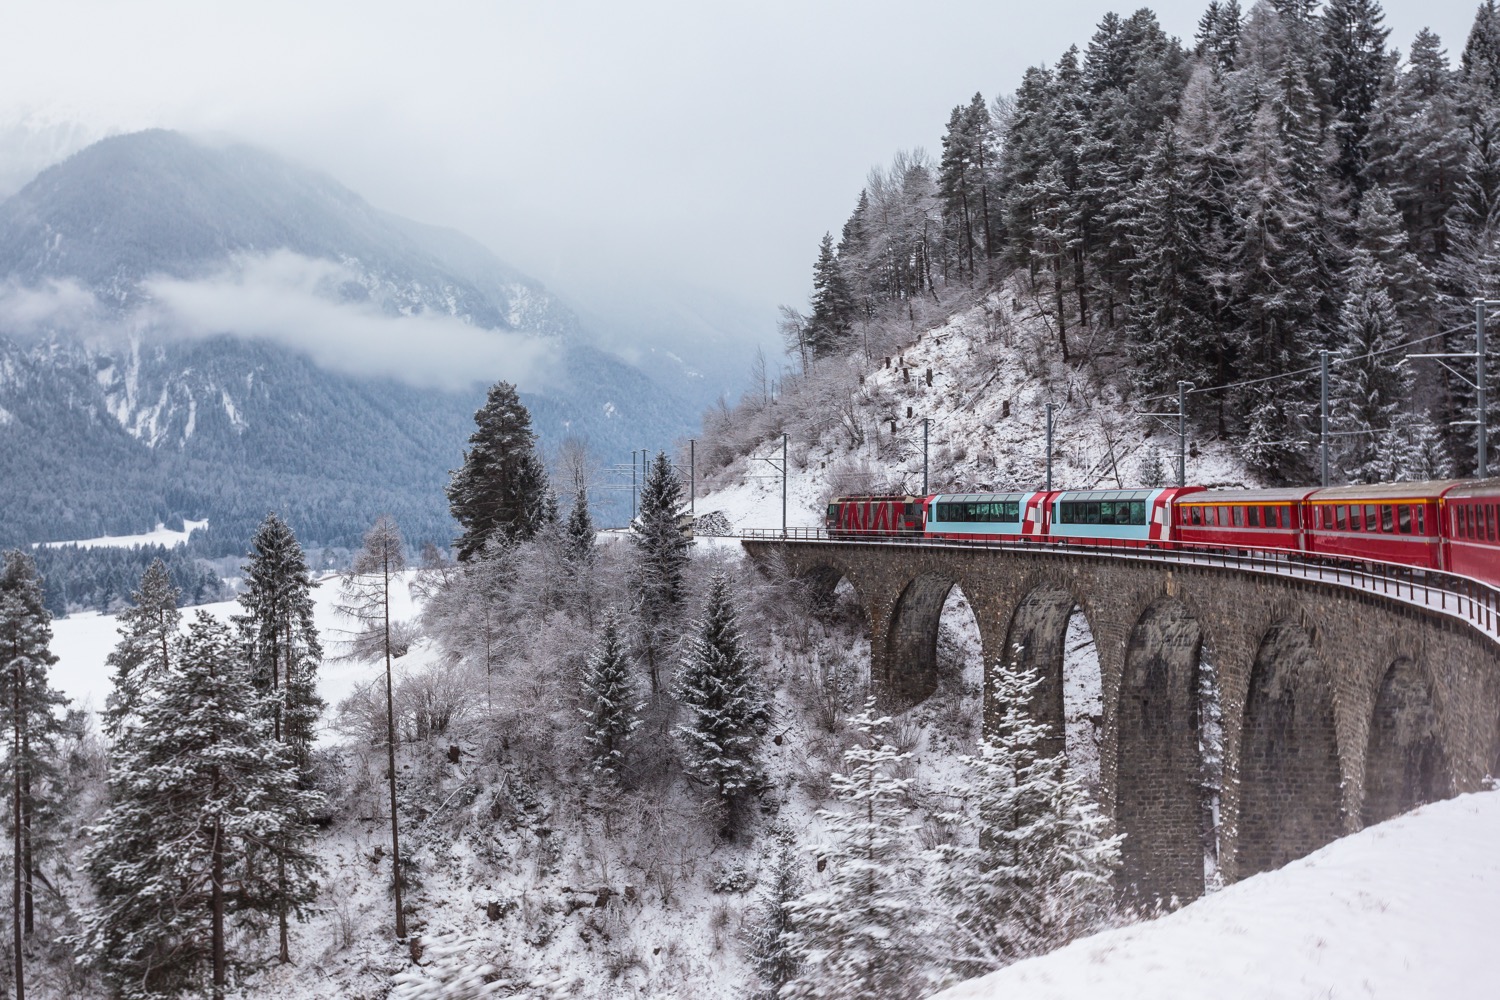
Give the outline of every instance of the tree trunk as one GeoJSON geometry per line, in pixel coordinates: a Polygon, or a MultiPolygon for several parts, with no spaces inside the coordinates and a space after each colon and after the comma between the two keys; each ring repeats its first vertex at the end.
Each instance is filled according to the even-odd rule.
{"type": "Polygon", "coordinates": [[[396,922],[396,935],[398,940],[405,940],[407,933],[402,901],[400,860],[395,748],[396,740],[394,725],[393,690],[391,658],[389,598],[390,583],[389,553],[383,559],[384,584],[382,594],[387,700],[388,750],[388,772],[391,820],[393,887],[396,922]]]}
{"type": "MultiPolygon", "coordinates": [[[[32,818],[35,807],[32,793],[30,767],[21,769],[22,779],[21,813],[22,841],[23,904],[24,908],[23,929],[25,936],[34,934],[34,897],[35,863],[32,839],[32,818]]],[[[30,761],[29,732],[22,730],[22,761],[30,761]]]]}
{"type": "Polygon", "coordinates": [[[24,1000],[24,958],[22,948],[22,877],[21,873],[22,833],[20,820],[22,800],[21,785],[21,719],[20,715],[21,663],[18,657],[14,664],[13,701],[14,736],[13,751],[13,808],[16,821],[14,825],[13,886],[13,928],[15,1000],[24,1000]]]}
{"type": "MultiPolygon", "coordinates": [[[[221,818],[215,817],[213,829],[211,905],[212,909],[212,958],[214,995],[217,1000],[222,1000],[224,988],[227,984],[227,965],[224,920],[225,916],[223,831],[221,818]]],[[[218,769],[214,768],[215,799],[218,797],[218,769]]]]}

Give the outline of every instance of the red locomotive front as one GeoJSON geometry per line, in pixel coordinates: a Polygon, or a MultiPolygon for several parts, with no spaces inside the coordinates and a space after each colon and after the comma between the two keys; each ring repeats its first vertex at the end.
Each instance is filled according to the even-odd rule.
{"type": "Polygon", "coordinates": [[[836,498],[828,504],[824,524],[830,537],[845,538],[872,537],[890,537],[906,535],[921,535],[925,529],[926,505],[924,497],[906,495],[885,495],[881,496],[852,496],[836,498]]]}

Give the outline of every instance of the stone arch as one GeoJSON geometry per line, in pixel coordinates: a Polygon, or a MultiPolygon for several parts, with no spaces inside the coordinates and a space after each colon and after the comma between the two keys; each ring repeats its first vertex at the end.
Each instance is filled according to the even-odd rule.
{"type": "Polygon", "coordinates": [[[811,610],[820,617],[834,616],[842,609],[847,609],[861,617],[868,631],[868,614],[863,595],[853,576],[842,567],[831,563],[819,563],[802,572],[799,576],[811,610]]]}
{"type": "Polygon", "coordinates": [[[930,572],[915,577],[904,587],[893,608],[885,639],[885,655],[881,658],[883,675],[878,678],[883,698],[895,706],[909,706],[924,700],[936,690],[938,681],[937,643],[943,608],[950,591],[959,582],[951,574],[930,572]]]}
{"type": "MultiPolygon", "coordinates": [[[[1015,607],[1006,630],[1002,656],[1012,668],[1033,669],[1043,678],[1029,710],[1033,717],[1050,725],[1053,734],[1041,750],[1047,754],[1068,750],[1071,757],[1085,757],[1070,740],[1076,741],[1085,726],[1075,725],[1078,720],[1070,718],[1070,708],[1077,714],[1076,702],[1084,698],[1097,702],[1100,696],[1097,650],[1091,658],[1092,675],[1084,685],[1081,678],[1069,677],[1066,670],[1070,645],[1083,641],[1091,648],[1095,640],[1086,613],[1069,590],[1054,584],[1042,584],[1027,591],[1015,607]]],[[[1097,780],[1097,740],[1093,733],[1093,719],[1086,719],[1093,761],[1091,777],[1097,780]]],[[[998,706],[993,705],[991,691],[985,690],[986,718],[992,718],[998,706]]]]}
{"type": "Polygon", "coordinates": [[[1451,794],[1453,785],[1451,768],[1443,742],[1430,676],[1411,656],[1397,656],[1382,676],[1374,703],[1365,755],[1362,824],[1367,826],[1451,794]]]}
{"type": "Polygon", "coordinates": [[[1115,810],[1116,826],[1124,835],[1120,884],[1125,897],[1142,902],[1175,897],[1185,902],[1201,895],[1205,886],[1203,757],[1200,747],[1200,668],[1204,630],[1182,602],[1171,598],[1155,601],[1139,616],[1130,631],[1118,693],[1115,810]]]}
{"type": "Polygon", "coordinates": [[[1308,631],[1289,619],[1274,623],[1263,636],[1251,668],[1242,721],[1238,776],[1240,791],[1237,831],[1236,874],[1241,878],[1278,867],[1303,856],[1338,837],[1341,832],[1341,775],[1331,679],[1315,654],[1308,631]]]}

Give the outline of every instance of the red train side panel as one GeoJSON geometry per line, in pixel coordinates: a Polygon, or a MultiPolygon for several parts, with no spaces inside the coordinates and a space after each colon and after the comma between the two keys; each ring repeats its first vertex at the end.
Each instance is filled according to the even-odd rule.
{"type": "Polygon", "coordinates": [[[1303,548],[1303,500],[1314,491],[1308,488],[1241,490],[1202,490],[1179,499],[1173,504],[1172,517],[1175,541],[1182,543],[1254,549],[1280,549],[1297,551],[1303,548]]]}
{"type": "Polygon", "coordinates": [[[1500,586],[1500,518],[1500,478],[1463,482],[1447,490],[1440,502],[1439,525],[1443,535],[1443,555],[1444,569],[1500,586]]]}
{"type": "Polygon", "coordinates": [[[1304,519],[1307,525],[1305,550],[1311,554],[1404,564],[1422,568],[1445,569],[1441,505],[1444,495],[1461,481],[1445,480],[1422,482],[1339,487],[1314,491],[1304,503],[1304,519]]]}

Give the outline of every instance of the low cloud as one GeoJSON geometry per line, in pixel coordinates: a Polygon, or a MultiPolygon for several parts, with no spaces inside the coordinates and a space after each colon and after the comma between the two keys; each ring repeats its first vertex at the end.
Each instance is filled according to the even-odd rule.
{"type": "Polygon", "coordinates": [[[93,338],[115,338],[127,333],[192,338],[226,334],[273,342],[306,354],[321,368],[361,377],[389,377],[422,388],[460,389],[504,379],[534,390],[546,385],[555,360],[555,343],[534,336],[477,327],[457,317],[431,311],[403,314],[369,296],[353,270],[337,263],[279,251],[265,255],[239,258],[219,273],[196,281],[156,276],[141,283],[148,302],[123,316],[102,306],[93,293],[72,280],[48,281],[31,287],[13,281],[0,285],[0,335],[33,339],[55,333],[93,338]]]}
{"type": "Polygon", "coordinates": [[[452,389],[503,379],[534,388],[545,379],[554,356],[552,343],[516,332],[481,329],[453,316],[428,311],[407,315],[388,310],[367,296],[354,271],[337,263],[279,251],[267,255],[241,258],[211,278],[190,281],[163,277],[148,280],[141,285],[153,304],[156,323],[171,334],[182,336],[232,335],[275,342],[305,353],[321,367],[357,376],[386,376],[419,386],[452,389]]]}

